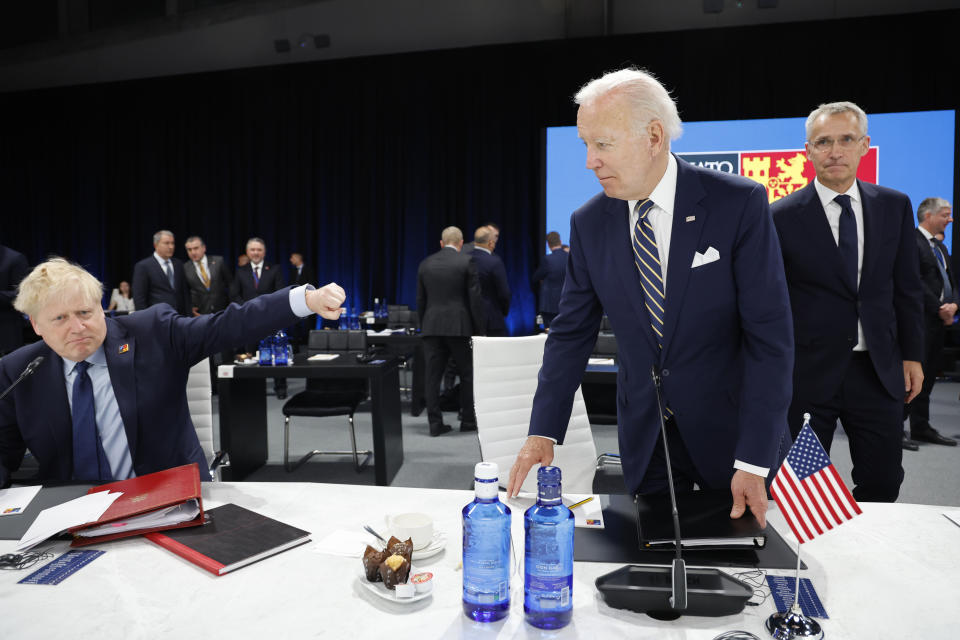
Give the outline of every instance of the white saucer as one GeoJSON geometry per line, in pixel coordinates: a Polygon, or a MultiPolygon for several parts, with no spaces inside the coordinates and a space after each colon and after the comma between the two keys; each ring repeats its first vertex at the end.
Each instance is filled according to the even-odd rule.
{"type": "Polygon", "coordinates": [[[415,549],[412,553],[412,559],[419,560],[431,557],[442,551],[446,545],[446,535],[440,531],[435,531],[430,543],[426,546],[419,550],[415,549]]]}
{"type": "MultiPolygon", "coordinates": [[[[383,582],[369,582],[366,578],[365,572],[362,569],[358,578],[359,583],[367,590],[381,598],[399,604],[407,604],[419,601],[432,595],[432,591],[424,593],[416,593],[412,598],[397,598],[394,590],[387,589],[383,582]]],[[[411,565],[410,574],[411,577],[421,570],[411,565]]]]}

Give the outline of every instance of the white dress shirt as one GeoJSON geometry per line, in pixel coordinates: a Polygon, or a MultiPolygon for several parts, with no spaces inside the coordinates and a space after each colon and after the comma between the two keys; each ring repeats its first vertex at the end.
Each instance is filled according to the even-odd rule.
{"type": "MultiPolygon", "coordinates": [[[[827,218],[835,242],[839,245],[839,223],[843,208],[833,199],[841,193],[836,192],[821,184],[816,178],[814,184],[827,218]]],[[[851,207],[854,213],[856,222],[858,255],[857,260],[857,285],[859,286],[862,269],[864,252],[864,227],[863,210],[861,198],[856,180],[845,193],[851,198],[851,207]]],[[[868,350],[861,322],[858,318],[857,328],[858,332],[858,341],[853,351],[864,351],[868,350]]]]}
{"type": "MultiPolygon", "coordinates": [[[[667,269],[672,228],[678,169],[676,160],[672,154],[668,154],[668,162],[666,170],[663,176],[649,196],[654,205],[647,214],[647,218],[653,228],[660,261],[664,290],[666,295],[667,269]]],[[[628,204],[629,218],[629,233],[632,245],[636,224],[639,216],[635,210],[637,200],[629,200],[628,204]]]]}

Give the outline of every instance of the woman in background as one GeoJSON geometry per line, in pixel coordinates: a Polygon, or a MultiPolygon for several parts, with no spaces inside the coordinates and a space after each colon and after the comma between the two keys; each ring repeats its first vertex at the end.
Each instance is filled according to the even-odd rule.
{"type": "Polygon", "coordinates": [[[121,281],[116,289],[113,289],[109,306],[107,311],[122,311],[131,312],[135,310],[134,300],[131,295],[131,291],[129,283],[125,281],[121,281]]]}

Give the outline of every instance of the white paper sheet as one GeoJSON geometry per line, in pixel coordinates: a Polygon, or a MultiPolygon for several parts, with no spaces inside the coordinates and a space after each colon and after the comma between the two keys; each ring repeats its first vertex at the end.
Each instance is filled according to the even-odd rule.
{"type": "Polygon", "coordinates": [[[42,487],[38,486],[21,487],[11,488],[0,490],[0,517],[14,515],[22,514],[26,509],[42,487]]]}
{"type": "Polygon", "coordinates": [[[20,552],[26,550],[63,531],[75,526],[98,520],[117,498],[124,494],[119,492],[100,491],[80,497],[56,506],[45,509],[39,513],[36,519],[18,543],[15,551],[20,552]]]}
{"type": "Polygon", "coordinates": [[[100,526],[78,531],[76,535],[83,537],[93,537],[137,530],[148,529],[177,524],[195,519],[199,514],[199,506],[197,500],[192,499],[180,504],[154,511],[122,521],[113,522],[100,526]]]}

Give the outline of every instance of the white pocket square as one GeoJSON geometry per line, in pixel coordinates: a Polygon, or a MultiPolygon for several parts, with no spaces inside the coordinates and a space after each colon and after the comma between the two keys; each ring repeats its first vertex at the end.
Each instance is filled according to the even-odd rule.
{"type": "Polygon", "coordinates": [[[696,251],[690,269],[700,267],[713,262],[719,260],[720,256],[718,250],[711,246],[702,254],[696,251]]]}

